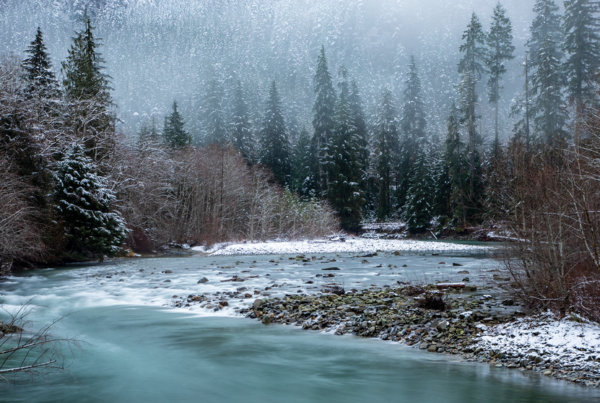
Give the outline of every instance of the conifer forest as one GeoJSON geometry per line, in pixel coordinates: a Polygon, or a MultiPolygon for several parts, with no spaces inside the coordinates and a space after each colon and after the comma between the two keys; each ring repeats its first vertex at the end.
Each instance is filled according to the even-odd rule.
{"type": "Polygon", "coordinates": [[[204,1],[117,0],[9,1],[0,1],[0,260],[3,270],[53,262],[71,262],[115,256],[126,250],[152,252],[167,244],[211,245],[216,242],[314,238],[338,233],[361,234],[366,223],[403,222],[408,237],[468,236],[481,230],[511,244],[519,259],[511,260],[516,275],[530,279],[521,284],[524,294],[542,296],[561,308],[578,303],[574,286],[591,287],[577,281],[600,271],[600,192],[600,95],[600,3],[594,0],[464,1],[460,3],[437,1],[356,0],[204,1]]]}

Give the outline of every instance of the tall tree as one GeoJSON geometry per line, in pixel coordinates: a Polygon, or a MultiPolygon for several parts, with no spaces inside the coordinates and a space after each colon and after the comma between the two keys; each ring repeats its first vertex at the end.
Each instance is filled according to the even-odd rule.
{"type": "Polygon", "coordinates": [[[486,62],[489,73],[487,85],[488,89],[488,100],[494,106],[495,116],[494,126],[495,142],[499,142],[499,107],[500,93],[503,88],[501,84],[501,78],[507,71],[505,62],[514,59],[513,53],[515,48],[512,44],[513,39],[511,22],[507,16],[505,9],[499,2],[493,10],[492,24],[489,32],[486,37],[486,41],[489,49],[489,53],[486,62]]]}
{"type": "Polygon", "coordinates": [[[110,93],[109,81],[110,77],[104,73],[104,61],[97,49],[100,44],[94,36],[94,28],[86,11],[83,16],[84,29],[76,34],[66,60],[62,63],[63,83],[63,88],[67,101],[72,105],[71,125],[85,144],[87,155],[91,156],[96,161],[103,159],[114,145],[114,114],[111,110],[112,100],[110,93]]]}
{"type": "Polygon", "coordinates": [[[265,111],[261,133],[261,138],[260,163],[270,168],[276,180],[283,186],[287,186],[290,182],[291,166],[290,145],[282,110],[281,100],[278,93],[275,81],[273,81],[271,85],[265,111]]]}
{"type": "Polygon", "coordinates": [[[394,168],[397,164],[398,140],[398,126],[397,111],[393,99],[392,93],[389,89],[385,89],[382,96],[382,100],[376,125],[374,150],[375,158],[375,167],[377,174],[377,186],[378,190],[377,203],[377,217],[380,221],[385,220],[390,218],[394,212],[394,205],[391,194],[394,176],[394,168]]]}
{"type": "Polygon", "coordinates": [[[218,79],[213,78],[210,82],[207,94],[205,116],[205,142],[207,145],[212,144],[216,144],[223,146],[228,143],[227,131],[223,107],[223,89],[218,79]]]}
{"type": "Polygon", "coordinates": [[[232,138],[233,144],[237,150],[241,152],[244,158],[249,162],[253,162],[254,158],[254,145],[251,128],[251,123],[249,118],[248,107],[245,101],[241,82],[238,80],[235,90],[232,123],[232,129],[233,133],[232,138]]]}
{"type": "Polygon", "coordinates": [[[484,46],[485,40],[485,35],[482,30],[482,26],[477,16],[473,13],[469,24],[462,37],[464,43],[460,46],[460,50],[464,55],[459,64],[458,72],[461,74],[461,82],[459,86],[460,101],[464,121],[467,126],[468,132],[468,154],[470,169],[470,191],[473,195],[475,191],[474,182],[475,172],[476,148],[480,140],[476,128],[476,109],[478,98],[476,90],[476,86],[482,75],[485,71],[484,63],[486,59],[486,50],[484,46]]]}
{"type": "Polygon", "coordinates": [[[529,50],[531,72],[531,83],[533,126],[536,137],[542,141],[552,145],[566,137],[564,127],[567,117],[564,111],[564,101],[562,93],[565,85],[565,78],[561,63],[563,56],[561,49],[564,37],[558,7],[553,0],[536,0],[534,7],[535,16],[531,28],[531,37],[527,43],[529,50]]]}
{"type": "Polygon", "coordinates": [[[35,39],[31,43],[25,52],[29,56],[21,62],[25,73],[22,78],[28,83],[26,91],[30,94],[34,93],[41,98],[53,98],[59,96],[59,86],[53,70],[51,61],[44,42],[41,29],[38,27],[35,39]]]}
{"type": "Polygon", "coordinates": [[[329,141],[334,130],[334,119],[335,113],[336,95],[331,75],[329,72],[324,47],[323,45],[317,60],[317,70],[314,79],[315,102],[313,108],[313,126],[314,130],[313,141],[313,147],[317,154],[317,163],[314,168],[318,174],[321,194],[325,195],[328,187],[327,166],[330,162],[329,141]]]}
{"type": "Polygon", "coordinates": [[[453,222],[456,224],[460,223],[465,226],[467,218],[467,211],[465,198],[466,188],[466,182],[469,175],[468,163],[465,157],[466,151],[466,147],[461,138],[460,129],[460,120],[459,111],[453,103],[450,112],[447,125],[448,131],[445,144],[446,148],[445,155],[451,187],[451,204],[453,212],[453,222]]]}
{"type": "Polygon", "coordinates": [[[355,81],[351,81],[348,100],[352,118],[352,125],[355,127],[356,135],[358,159],[361,171],[360,188],[365,198],[371,200],[372,198],[372,192],[369,192],[368,175],[369,169],[370,148],[369,134],[362,104],[362,101],[358,87],[355,81]]]}
{"type": "Polygon", "coordinates": [[[396,196],[398,200],[398,206],[405,206],[408,189],[411,185],[411,178],[412,168],[416,160],[419,150],[423,147],[426,140],[426,119],[425,106],[422,99],[421,84],[415,61],[413,56],[411,56],[403,92],[403,102],[402,114],[400,122],[400,135],[399,164],[396,196]]]}
{"type": "Polygon", "coordinates": [[[577,114],[574,133],[576,145],[579,143],[580,131],[579,115],[582,111],[583,103],[597,100],[595,84],[600,66],[600,37],[598,33],[600,22],[598,15],[600,9],[598,0],[566,0],[564,4],[565,10],[563,21],[565,36],[564,46],[567,56],[564,67],[567,75],[567,87],[569,95],[575,105],[577,114]]]}
{"type": "Polygon", "coordinates": [[[171,114],[167,115],[165,119],[163,134],[166,143],[172,148],[181,148],[191,144],[191,137],[184,129],[184,124],[183,119],[177,108],[177,102],[173,101],[172,110],[171,114]]]}
{"type": "Polygon", "coordinates": [[[358,141],[348,98],[349,90],[346,70],[342,67],[340,71],[340,95],[336,106],[335,129],[330,139],[330,146],[331,162],[328,166],[329,187],[327,195],[333,207],[337,212],[343,229],[355,232],[360,229],[362,197],[359,184],[361,176],[361,169],[358,151],[358,141]]]}
{"type": "Polygon", "coordinates": [[[304,198],[314,197],[314,191],[317,185],[311,169],[312,154],[311,141],[310,135],[307,129],[303,127],[299,135],[298,140],[294,149],[292,159],[292,179],[290,187],[292,191],[297,193],[304,198]]]}
{"type": "Polygon", "coordinates": [[[120,251],[120,247],[125,238],[126,232],[125,224],[119,213],[110,211],[110,205],[115,199],[115,195],[107,186],[104,178],[96,174],[92,160],[85,156],[83,148],[75,143],[57,165],[54,198],[56,203],[57,213],[63,225],[67,241],[68,259],[84,260],[90,257],[103,260],[104,256],[114,256],[120,251]]]}
{"type": "Polygon", "coordinates": [[[406,198],[406,203],[403,209],[403,217],[407,224],[408,230],[412,232],[419,232],[427,229],[433,216],[433,211],[434,207],[433,203],[434,189],[433,177],[427,155],[424,149],[424,145],[421,145],[417,151],[417,158],[414,165],[406,198]]]}

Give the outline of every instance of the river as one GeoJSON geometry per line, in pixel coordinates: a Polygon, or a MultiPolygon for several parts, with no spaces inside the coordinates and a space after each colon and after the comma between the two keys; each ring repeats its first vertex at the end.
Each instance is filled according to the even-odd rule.
{"type": "Polygon", "coordinates": [[[288,259],[295,256],[204,256],[118,260],[97,264],[24,272],[0,283],[0,292],[5,309],[13,309],[33,297],[33,303],[47,307],[36,319],[41,323],[63,315],[68,315],[55,333],[85,339],[84,350],[67,355],[69,372],[51,375],[46,379],[14,379],[0,386],[0,402],[204,402],[433,402],[589,402],[600,398],[600,392],[521,371],[463,362],[452,356],[428,353],[390,342],[302,330],[297,326],[265,325],[236,315],[236,310],[252,302],[254,298],[228,298],[229,306],[219,311],[198,306],[174,308],[174,302],[189,294],[231,292],[242,286],[253,295],[255,290],[272,297],[293,293],[315,293],[335,281],[347,288],[365,288],[401,282],[463,279],[465,269],[473,282],[495,267],[495,262],[478,253],[446,254],[416,253],[399,255],[381,254],[366,258],[348,254],[319,256],[306,262],[288,259]],[[248,278],[243,282],[220,282],[236,276],[248,278]],[[336,273],[334,278],[314,277],[324,273],[336,273]],[[333,267],[341,269],[336,271],[322,271],[333,267]],[[197,284],[205,276],[209,282],[197,284]]]}

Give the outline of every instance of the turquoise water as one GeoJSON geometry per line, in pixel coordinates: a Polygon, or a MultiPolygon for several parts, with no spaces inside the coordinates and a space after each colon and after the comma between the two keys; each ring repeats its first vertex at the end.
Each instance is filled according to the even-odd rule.
{"type": "MultiPolygon", "coordinates": [[[[16,306],[31,296],[39,294],[34,302],[48,306],[39,321],[69,313],[58,333],[78,336],[88,342],[84,350],[70,358],[69,372],[31,381],[14,380],[0,388],[0,402],[375,402],[588,402],[600,399],[598,391],[575,386],[532,374],[485,365],[460,362],[456,357],[427,353],[389,342],[301,330],[294,326],[265,326],[256,321],[235,317],[235,307],[249,301],[232,301],[233,308],[219,312],[170,308],[172,294],[210,292],[240,287],[217,280],[251,269],[259,276],[242,283],[251,290],[269,284],[287,282],[279,293],[287,293],[300,287],[303,292],[318,292],[318,289],[307,289],[302,279],[313,278],[318,285],[314,274],[331,264],[314,264],[298,267],[286,258],[270,257],[242,257],[155,259],[142,259],[55,270],[38,270],[0,284],[0,291],[6,307],[16,306]],[[204,285],[195,283],[203,275],[211,281],[204,285]],[[224,267],[233,265],[236,269],[219,269],[210,265],[224,267]],[[173,273],[159,273],[168,267],[173,273]],[[171,283],[163,283],[166,275],[171,283]]],[[[402,257],[382,256],[370,259],[369,267],[348,256],[329,256],[341,270],[335,273],[347,283],[383,284],[382,271],[371,267],[385,261],[397,266],[385,281],[406,276],[398,263],[407,264],[406,270],[452,277],[457,269],[480,270],[493,264],[480,256],[442,256],[448,263],[461,261],[462,267],[438,266],[440,256],[424,257],[416,254],[402,257]]]]}

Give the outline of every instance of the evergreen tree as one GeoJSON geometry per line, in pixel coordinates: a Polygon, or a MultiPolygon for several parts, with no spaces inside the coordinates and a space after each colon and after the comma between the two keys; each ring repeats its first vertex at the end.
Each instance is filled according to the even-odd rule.
{"type": "Polygon", "coordinates": [[[90,257],[103,260],[104,256],[113,256],[117,254],[126,235],[126,228],[120,213],[110,212],[110,205],[115,200],[115,196],[111,190],[107,188],[105,179],[94,172],[94,166],[90,158],[86,157],[82,147],[75,144],[58,164],[55,177],[56,181],[54,196],[57,212],[63,224],[67,241],[67,248],[70,259],[79,260],[84,260],[90,257]]]}
{"type": "Polygon", "coordinates": [[[95,38],[90,18],[86,12],[83,17],[84,29],[76,34],[66,60],[62,63],[63,83],[63,91],[71,107],[71,124],[80,138],[84,139],[87,154],[97,161],[103,160],[114,146],[114,114],[111,110],[112,104],[109,83],[109,76],[104,73],[104,61],[97,49],[99,44],[95,38]]]}
{"type": "Polygon", "coordinates": [[[191,137],[184,129],[184,123],[182,117],[178,111],[176,101],[174,101],[172,107],[172,113],[164,118],[165,120],[163,134],[165,141],[171,148],[181,148],[191,144],[191,137]]]}
{"type": "Polygon", "coordinates": [[[313,141],[313,147],[317,154],[316,163],[313,168],[318,176],[321,195],[325,195],[328,187],[327,166],[330,162],[329,141],[334,130],[334,121],[336,98],[335,90],[333,84],[332,78],[329,72],[323,46],[317,60],[317,70],[314,79],[315,86],[314,91],[316,96],[313,108],[313,126],[314,130],[313,141]]]}
{"type": "Polygon", "coordinates": [[[486,50],[484,46],[485,38],[480,21],[474,12],[470,22],[463,36],[464,43],[460,46],[460,50],[464,55],[459,64],[458,70],[461,75],[461,82],[459,86],[459,90],[463,119],[467,126],[469,142],[468,147],[468,154],[470,169],[470,193],[474,195],[476,190],[474,185],[475,171],[476,148],[480,140],[476,128],[476,108],[478,99],[476,91],[476,86],[485,70],[483,63],[486,59],[486,50]]]}
{"type": "Polygon", "coordinates": [[[311,138],[307,129],[303,127],[300,134],[292,156],[292,179],[290,187],[292,191],[297,193],[304,198],[308,198],[314,196],[314,191],[316,188],[316,178],[312,178],[311,161],[311,156],[312,152],[311,145],[311,138]]]}
{"type": "Polygon", "coordinates": [[[283,186],[287,186],[290,181],[291,167],[290,146],[283,115],[281,102],[275,82],[273,80],[269,93],[261,133],[260,163],[270,168],[276,180],[283,186]]]}
{"type": "Polygon", "coordinates": [[[91,20],[86,11],[83,17],[84,31],[77,32],[72,45],[68,52],[67,60],[62,63],[63,78],[63,85],[66,96],[72,100],[94,100],[102,107],[106,108],[113,103],[110,95],[109,80],[110,77],[104,73],[104,60],[96,49],[100,45],[94,37],[94,28],[91,23],[91,20]]]}
{"type": "Polygon", "coordinates": [[[36,37],[25,52],[29,55],[22,63],[23,68],[25,71],[23,78],[28,84],[26,90],[28,94],[36,93],[39,98],[53,98],[59,96],[59,87],[58,82],[53,71],[52,64],[44,42],[41,29],[38,26],[36,37]]]}
{"type": "Polygon", "coordinates": [[[516,136],[514,137],[521,139],[528,149],[529,148],[531,137],[531,123],[533,119],[533,106],[530,86],[529,67],[529,61],[528,56],[526,53],[524,65],[525,81],[523,91],[523,93],[518,96],[515,103],[511,108],[511,116],[516,116],[520,119],[516,122],[513,130],[516,136]]]}
{"type": "Polygon", "coordinates": [[[564,47],[568,55],[564,66],[566,74],[568,93],[575,104],[577,113],[575,129],[575,142],[579,144],[580,130],[579,116],[582,111],[583,104],[591,101],[596,102],[596,90],[595,85],[600,66],[600,38],[598,34],[600,27],[600,21],[598,17],[599,2],[594,0],[567,0],[564,2],[565,8],[565,13],[563,21],[565,34],[564,47]]]}
{"type": "Polygon", "coordinates": [[[391,193],[393,184],[394,173],[393,170],[397,163],[398,142],[397,111],[395,107],[392,94],[389,89],[385,89],[382,96],[382,101],[376,126],[374,151],[375,155],[375,167],[377,174],[377,185],[378,189],[377,204],[377,210],[376,214],[379,221],[391,218],[394,211],[394,206],[391,193]]]}
{"type": "Polygon", "coordinates": [[[235,93],[232,122],[233,135],[232,136],[233,144],[237,150],[241,152],[243,156],[248,162],[252,162],[254,159],[254,145],[252,136],[251,125],[248,112],[248,108],[243,95],[243,90],[241,82],[238,80],[235,93]]]}
{"type": "Polygon", "coordinates": [[[562,68],[561,62],[563,55],[561,48],[563,41],[563,34],[560,15],[557,13],[559,9],[553,0],[536,0],[533,11],[537,14],[531,26],[531,37],[527,43],[529,50],[531,70],[531,83],[533,126],[535,135],[542,141],[552,145],[564,138],[566,134],[563,128],[565,124],[567,117],[564,111],[564,103],[562,92],[565,85],[565,78],[562,68]]]}
{"type": "Polygon", "coordinates": [[[340,84],[340,96],[336,106],[335,129],[330,139],[330,148],[331,162],[328,166],[329,187],[327,195],[333,207],[337,211],[343,229],[355,232],[360,229],[362,197],[360,190],[359,183],[361,176],[361,168],[359,160],[356,129],[353,125],[353,119],[348,99],[349,89],[346,71],[342,66],[340,73],[342,80],[340,84]]]}
{"type": "Polygon", "coordinates": [[[403,95],[404,101],[400,123],[400,131],[401,137],[399,154],[398,185],[396,195],[399,206],[404,206],[406,202],[407,193],[411,183],[410,175],[418,153],[426,139],[426,120],[425,107],[422,100],[421,89],[421,83],[414,58],[415,57],[411,56],[403,95]]]}
{"type": "Polygon", "coordinates": [[[451,205],[452,187],[450,176],[450,171],[448,163],[448,159],[445,152],[436,151],[433,156],[434,160],[433,169],[433,182],[434,190],[432,212],[434,216],[451,217],[452,213],[451,205]]]}
{"type": "Polygon", "coordinates": [[[370,156],[369,147],[369,136],[361,98],[358,87],[355,81],[351,81],[348,100],[352,118],[352,124],[356,130],[357,153],[361,171],[360,184],[360,188],[363,196],[367,201],[364,205],[374,205],[373,192],[369,192],[369,160],[370,156]]]}
{"type": "Polygon", "coordinates": [[[206,102],[205,121],[205,145],[216,144],[223,146],[228,143],[226,124],[222,105],[223,101],[223,90],[219,81],[214,77],[210,82],[207,94],[206,102]]]}
{"type": "Polygon", "coordinates": [[[434,184],[432,178],[432,174],[427,156],[423,146],[417,150],[418,155],[412,170],[412,174],[410,177],[410,185],[407,193],[406,200],[403,210],[404,219],[407,224],[408,230],[412,232],[418,232],[427,229],[433,216],[433,208],[434,184]]]}
{"type": "Polygon", "coordinates": [[[137,143],[137,148],[140,153],[144,156],[161,147],[163,142],[160,136],[156,127],[154,114],[150,122],[146,121],[142,122],[137,143]]]}
{"type": "Polygon", "coordinates": [[[486,39],[489,50],[489,54],[486,62],[489,73],[489,78],[487,83],[488,91],[488,99],[490,103],[494,105],[495,115],[495,124],[494,128],[495,138],[495,142],[499,142],[499,132],[498,128],[499,118],[499,106],[500,92],[503,88],[501,85],[501,78],[507,71],[504,62],[514,59],[513,53],[515,48],[512,44],[513,39],[511,22],[507,16],[505,9],[499,2],[493,12],[492,25],[486,39]]]}
{"type": "Polygon", "coordinates": [[[468,176],[468,163],[465,158],[466,148],[461,138],[460,129],[460,120],[459,111],[453,103],[448,120],[448,132],[446,140],[446,147],[445,156],[451,188],[451,203],[453,214],[453,221],[455,224],[459,223],[466,224],[467,215],[467,210],[465,200],[465,193],[466,183],[468,176]]]}

